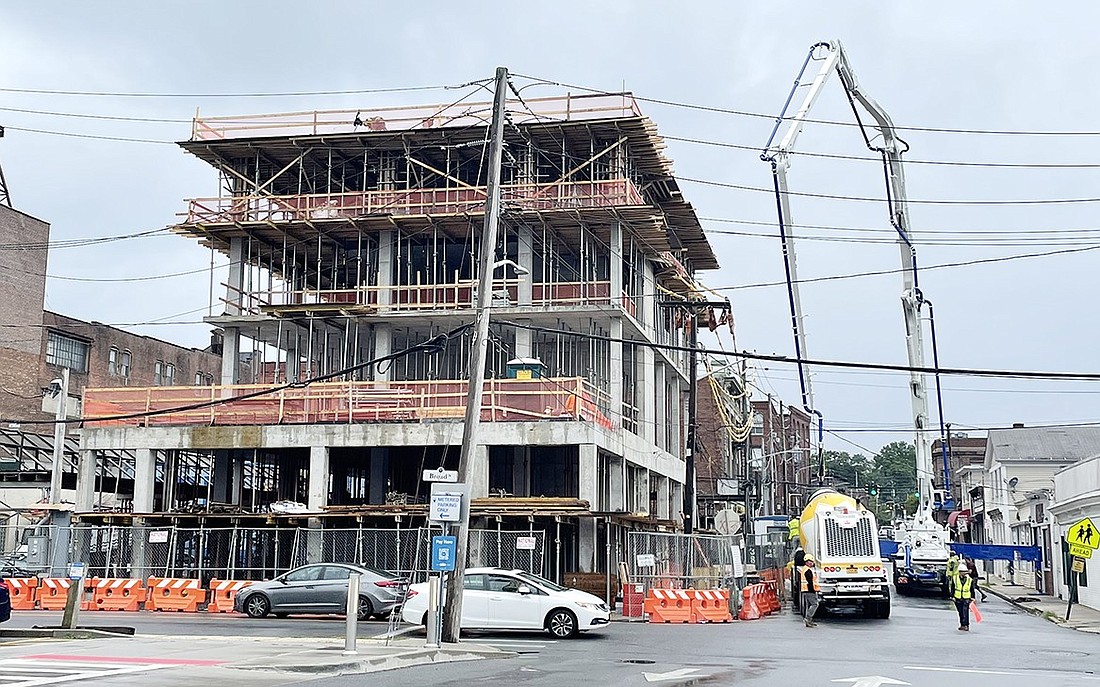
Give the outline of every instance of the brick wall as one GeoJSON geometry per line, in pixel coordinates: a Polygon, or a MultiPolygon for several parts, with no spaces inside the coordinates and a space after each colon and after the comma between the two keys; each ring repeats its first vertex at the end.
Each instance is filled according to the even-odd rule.
{"type": "Polygon", "coordinates": [[[3,276],[0,280],[0,420],[35,419],[40,416],[41,390],[39,381],[38,358],[42,343],[42,305],[44,301],[47,245],[49,237],[49,224],[4,206],[0,206],[0,266],[3,276]]]}

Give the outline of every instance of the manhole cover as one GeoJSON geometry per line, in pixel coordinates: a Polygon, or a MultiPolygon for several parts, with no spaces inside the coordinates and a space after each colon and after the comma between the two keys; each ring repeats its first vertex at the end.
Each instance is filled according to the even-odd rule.
{"type": "Polygon", "coordinates": [[[1044,655],[1064,657],[1085,657],[1089,655],[1087,652],[1072,651],[1066,650],[1042,650],[1032,650],[1031,653],[1044,655]]]}
{"type": "Polygon", "coordinates": [[[655,664],[655,660],[641,659],[625,659],[620,661],[623,663],[629,664],[633,664],[648,665],[655,664]]]}

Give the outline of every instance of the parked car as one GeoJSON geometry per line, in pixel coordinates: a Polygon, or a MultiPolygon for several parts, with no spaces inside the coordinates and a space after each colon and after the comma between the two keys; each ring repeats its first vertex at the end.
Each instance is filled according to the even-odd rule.
{"type": "Polygon", "coordinates": [[[336,563],[323,563],[302,566],[268,581],[254,583],[238,592],[234,600],[234,609],[255,618],[261,618],[271,614],[281,618],[291,614],[345,614],[349,580],[352,571],[361,574],[357,619],[364,620],[372,616],[384,619],[401,603],[406,582],[394,573],[356,564],[336,563]]]}
{"type": "MultiPolygon", "coordinates": [[[[589,593],[565,587],[525,571],[494,568],[472,568],[465,571],[461,625],[462,629],[505,630],[545,630],[560,638],[571,638],[582,632],[602,630],[610,624],[610,610],[603,600],[589,593]]],[[[412,624],[427,625],[428,584],[412,584],[402,612],[402,619],[412,624]]]]}

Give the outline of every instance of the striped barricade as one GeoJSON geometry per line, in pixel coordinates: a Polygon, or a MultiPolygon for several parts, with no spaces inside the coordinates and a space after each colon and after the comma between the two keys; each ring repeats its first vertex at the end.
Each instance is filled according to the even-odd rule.
{"type": "Polygon", "coordinates": [[[650,623],[688,623],[693,621],[692,612],[692,599],[688,592],[693,590],[671,589],[650,589],[644,603],[644,611],[648,614],[650,623]]]}
{"type": "Polygon", "coordinates": [[[724,589],[712,589],[710,590],[697,590],[693,591],[692,608],[692,617],[694,622],[703,623],[719,622],[723,623],[732,621],[729,604],[729,591],[724,589]]]}
{"type": "MultiPolygon", "coordinates": [[[[36,594],[38,607],[44,610],[65,610],[68,592],[73,582],[67,578],[44,578],[40,580],[36,594]]],[[[90,605],[87,601],[81,601],[81,610],[87,610],[90,605]]],[[[82,591],[87,588],[87,583],[83,581],[77,582],[82,585],[82,591]]]]}
{"type": "Polygon", "coordinates": [[[249,581],[218,580],[213,578],[210,583],[210,601],[206,610],[209,612],[232,612],[235,597],[240,590],[253,583],[249,581]]]}
{"type": "Polygon", "coordinates": [[[747,585],[742,592],[742,603],[739,615],[739,620],[745,621],[759,619],[763,615],[758,605],[757,600],[756,585],[747,585]]]}
{"type": "Polygon", "coordinates": [[[192,578],[160,578],[150,577],[148,581],[148,595],[146,605],[146,610],[193,612],[197,612],[199,605],[206,600],[206,591],[202,588],[200,580],[192,578]]]}
{"type": "Polygon", "coordinates": [[[91,583],[93,594],[90,610],[117,611],[140,611],[140,605],[145,599],[146,588],[140,579],[118,578],[92,578],[91,583]]]}
{"type": "Polygon", "coordinates": [[[36,590],[38,583],[38,578],[31,577],[29,578],[5,578],[9,588],[11,605],[12,610],[32,610],[35,608],[36,596],[36,590]]]}

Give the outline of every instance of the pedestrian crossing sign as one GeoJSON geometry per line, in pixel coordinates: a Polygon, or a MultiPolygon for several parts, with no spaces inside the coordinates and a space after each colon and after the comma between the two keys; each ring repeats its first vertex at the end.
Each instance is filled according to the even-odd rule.
{"type": "Polygon", "coordinates": [[[1100,548],[1100,532],[1093,523],[1090,518],[1085,518],[1071,525],[1067,533],[1067,541],[1071,546],[1082,547],[1086,547],[1093,550],[1100,548]]]}

